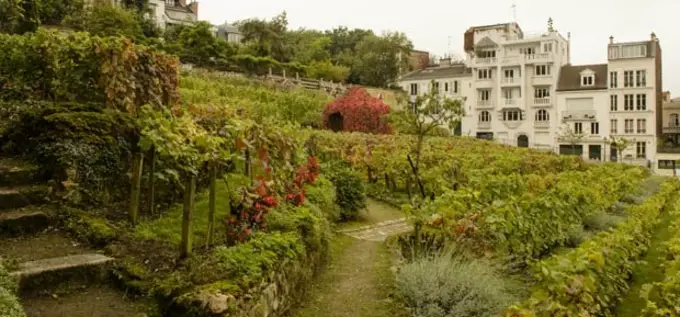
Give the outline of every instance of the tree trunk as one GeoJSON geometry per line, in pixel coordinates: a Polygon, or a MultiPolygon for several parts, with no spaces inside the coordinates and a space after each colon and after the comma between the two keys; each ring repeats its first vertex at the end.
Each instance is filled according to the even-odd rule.
{"type": "Polygon", "coordinates": [[[405,185],[406,187],[409,200],[410,202],[412,198],[412,191],[410,178],[407,173],[406,178],[405,185]]]}
{"type": "Polygon", "coordinates": [[[424,187],[420,180],[418,170],[416,166],[413,162],[410,155],[407,155],[407,158],[411,167],[413,173],[415,178],[415,180],[419,188],[422,198],[424,199],[427,197],[425,193],[424,187]]]}
{"type": "Polygon", "coordinates": [[[251,164],[250,157],[250,151],[247,149],[246,148],[245,155],[245,161],[244,174],[249,177],[250,177],[250,162],[251,164]]]}
{"type": "Polygon", "coordinates": [[[150,151],[149,160],[149,172],[148,176],[149,184],[148,193],[149,215],[155,215],[156,208],[155,203],[155,173],[156,165],[155,152],[156,152],[153,146],[150,151]]]}
{"type": "Polygon", "coordinates": [[[184,201],[182,223],[182,237],[180,253],[180,258],[186,258],[192,254],[192,217],[194,206],[194,202],[196,179],[194,175],[187,175],[184,191],[184,201]]]}
{"type": "Polygon", "coordinates": [[[209,204],[209,223],[207,243],[208,247],[212,246],[214,242],[216,215],[216,180],[217,168],[216,164],[212,163],[210,167],[210,181],[209,204]]]}
{"type": "Polygon", "coordinates": [[[143,166],[143,154],[140,152],[134,154],[133,159],[132,181],[131,198],[130,196],[129,216],[130,220],[133,226],[137,224],[139,217],[139,207],[141,188],[141,177],[143,166]]]}

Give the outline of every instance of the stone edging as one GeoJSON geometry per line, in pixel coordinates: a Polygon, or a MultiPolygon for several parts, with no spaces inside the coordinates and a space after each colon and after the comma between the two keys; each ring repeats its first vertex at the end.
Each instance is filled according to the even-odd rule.
{"type": "Polygon", "coordinates": [[[336,232],[345,234],[350,233],[358,232],[361,231],[365,231],[378,228],[389,226],[395,224],[402,223],[406,222],[406,218],[402,218],[398,219],[381,222],[373,225],[367,225],[355,228],[348,229],[338,230],[336,232]]]}

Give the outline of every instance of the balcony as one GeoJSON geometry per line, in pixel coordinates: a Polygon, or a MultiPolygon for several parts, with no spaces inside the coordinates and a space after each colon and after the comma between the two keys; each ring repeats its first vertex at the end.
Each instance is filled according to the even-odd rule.
{"type": "Polygon", "coordinates": [[[479,129],[491,129],[491,122],[489,121],[483,122],[485,121],[479,121],[477,127],[479,129]]]}
{"type": "Polygon", "coordinates": [[[596,116],[597,112],[594,110],[583,110],[579,111],[567,110],[568,111],[563,111],[561,112],[561,116],[564,121],[587,121],[594,120],[596,116]]]}
{"type": "Polygon", "coordinates": [[[671,125],[663,127],[663,133],[666,134],[680,134],[680,126],[676,125],[671,125]]]}
{"type": "Polygon", "coordinates": [[[517,86],[521,84],[521,78],[515,77],[503,77],[505,78],[501,78],[501,85],[506,86],[517,86]]]}
{"type": "Polygon", "coordinates": [[[550,128],[550,121],[534,121],[534,127],[536,128],[540,128],[542,129],[546,128],[550,128]]]}
{"type": "Polygon", "coordinates": [[[475,58],[474,61],[474,65],[477,66],[486,66],[495,65],[497,62],[497,58],[493,57],[488,57],[484,58],[475,58]]]}
{"type": "Polygon", "coordinates": [[[533,102],[533,106],[536,107],[547,107],[551,106],[552,101],[551,98],[547,97],[549,98],[534,98],[533,102]]]}
{"type": "Polygon", "coordinates": [[[657,153],[680,154],[680,146],[672,144],[659,144],[657,147],[657,153]]]}
{"type": "Polygon", "coordinates": [[[480,109],[490,109],[494,107],[494,106],[491,100],[478,100],[477,103],[477,108],[480,109]]]}
{"type": "Polygon", "coordinates": [[[548,53],[540,53],[536,54],[530,54],[524,55],[525,62],[529,64],[534,63],[539,63],[552,62],[552,55],[548,53]]]}
{"type": "Polygon", "coordinates": [[[551,75],[534,75],[532,78],[532,85],[537,86],[551,86],[555,85],[555,78],[551,75]]]}
{"type": "Polygon", "coordinates": [[[501,59],[501,63],[505,65],[516,65],[521,64],[521,63],[523,60],[522,56],[506,56],[501,59]]]}
{"type": "Polygon", "coordinates": [[[508,98],[504,98],[503,100],[502,98],[502,104],[503,108],[518,108],[523,109],[523,101],[522,99],[512,98],[513,99],[508,98]]]}

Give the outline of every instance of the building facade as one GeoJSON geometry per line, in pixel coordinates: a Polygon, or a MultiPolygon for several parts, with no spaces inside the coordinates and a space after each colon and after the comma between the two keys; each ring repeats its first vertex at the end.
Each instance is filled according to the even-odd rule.
{"type": "Polygon", "coordinates": [[[666,92],[663,96],[662,101],[662,135],[658,140],[656,169],[659,174],[669,176],[673,175],[680,176],[680,98],[671,98],[670,92],[666,92]]]}
{"type": "Polygon", "coordinates": [[[229,24],[225,22],[225,23],[221,25],[216,27],[216,36],[234,44],[241,44],[243,40],[243,35],[241,31],[235,26],[229,24]]]}
{"type": "Polygon", "coordinates": [[[524,33],[517,23],[509,23],[472,27],[465,32],[464,46],[467,56],[461,77],[442,77],[442,65],[406,75],[400,81],[401,86],[411,95],[423,94],[426,90],[414,90],[415,85],[426,85],[433,80],[439,85],[458,78],[466,88],[460,90],[465,101],[465,115],[462,120],[462,134],[495,140],[509,145],[528,147],[561,153],[581,155],[585,159],[604,161],[614,160],[656,167],[657,137],[670,129],[662,114],[661,48],[658,39],[653,33],[648,41],[616,43],[611,37],[607,47],[608,59],[606,63],[587,65],[570,65],[570,36],[564,37],[554,30],[550,21],[546,32],[535,34],[524,33]],[[632,143],[621,152],[612,145],[612,139],[621,137],[632,143]]]}

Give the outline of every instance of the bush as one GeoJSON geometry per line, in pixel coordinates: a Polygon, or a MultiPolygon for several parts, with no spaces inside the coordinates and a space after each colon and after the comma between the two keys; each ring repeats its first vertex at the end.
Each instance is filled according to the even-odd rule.
{"type": "Polygon", "coordinates": [[[340,215],[342,220],[351,220],[355,219],[360,211],[366,207],[366,191],[364,183],[360,175],[352,170],[342,165],[337,164],[330,168],[331,171],[329,177],[336,189],[336,204],[341,208],[340,215]]]}
{"type": "Polygon", "coordinates": [[[488,263],[475,260],[468,261],[458,255],[453,255],[447,252],[430,258],[422,258],[401,267],[396,277],[397,289],[397,294],[412,311],[412,316],[419,317],[452,317],[467,316],[471,317],[494,316],[515,299],[509,293],[509,284],[500,277],[488,263]]]}
{"type": "Polygon", "coordinates": [[[339,114],[341,118],[342,131],[359,132],[378,134],[388,134],[392,133],[392,129],[387,120],[387,116],[390,111],[390,107],[381,100],[370,95],[365,89],[359,88],[350,88],[346,93],[327,105],[324,111],[324,128],[331,129],[334,122],[333,116],[339,114]]]}
{"type": "Polygon", "coordinates": [[[0,1],[0,17],[2,17],[0,24],[0,32],[13,33],[21,34],[27,32],[33,32],[41,25],[56,25],[62,22],[68,15],[82,11],[83,7],[84,1],[80,0],[41,0],[19,1],[6,1],[0,1]]]}
{"type": "Polygon", "coordinates": [[[311,208],[317,208],[319,212],[325,216],[329,221],[334,222],[338,221],[340,218],[340,208],[336,203],[337,199],[335,186],[333,184],[329,179],[322,175],[318,178],[314,184],[306,188],[306,197],[311,208]]]}
{"type": "Polygon", "coordinates": [[[16,291],[17,287],[16,283],[12,280],[7,271],[0,260],[0,315],[4,317],[26,317],[22,307],[14,293],[16,291]]]}
{"type": "Polygon", "coordinates": [[[317,79],[321,79],[329,81],[331,80],[335,82],[344,82],[347,78],[349,74],[349,68],[341,66],[334,65],[329,61],[313,61],[309,66],[307,70],[307,76],[311,78],[317,79]]]}
{"type": "Polygon", "coordinates": [[[586,229],[596,231],[601,231],[609,229],[614,227],[626,218],[616,215],[606,213],[602,212],[604,213],[600,213],[587,217],[584,221],[584,225],[586,229]]]}
{"type": "Polygon", "coordinates": [[[67,17],[64,22],[65,25],[79,31],[86,31],[94,35],[101,36],[123,36],[135,40],[140,40],[144,38],[141,18],[135,11],[127,9],[117,4],[105,3],[100,3],[95,5],[90,6],[85,10],[81,12],[77,12],[67,17]]]}

